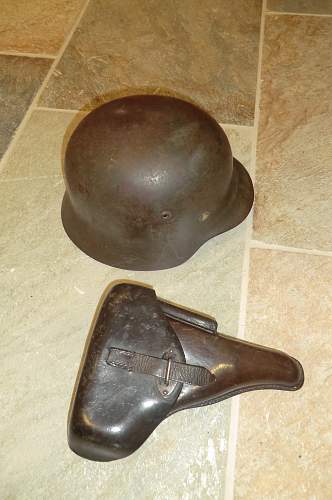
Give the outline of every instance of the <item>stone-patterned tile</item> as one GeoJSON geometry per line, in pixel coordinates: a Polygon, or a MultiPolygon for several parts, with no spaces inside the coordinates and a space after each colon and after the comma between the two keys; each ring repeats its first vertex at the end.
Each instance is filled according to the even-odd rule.
{"type": "Polygon", "coordinates": [[[226,123],[252,124],[255,101],[261,2],[257,0],[249,2],[242,0],[235,2],[228,0],[202,2],[198,0],[172,0],[171,5],[161,0],[93,0],[90,5],[64,54],[41,99],[41,104],[48,107],[77,109],[95,105],[115,96],[141,92],[173,93],[194,100],[214,114],[217,119],[226,123]]]}
{"type": "Polygon", "coordinates": [[[63,144],[73,126],[81,118],[79,114],[63,112],[35,110],[32,114],[22,133],[20,140],[6,163],[0,175],[0,181],[11,181],[14,179],[37,177],[62,176],[62,158],[64,153],[63,144]]]}
{"type": "Polygon", "coordinates": [[[0,157],[3,155],[17,128],[25,114],[49,69],[52,61],[48,59],[20,57],[0,55],[0,104],[1,108],[0,121],[0,157]]]}
{"type": "Polygon", "coordinates": [[[253,131],[251,127],[240,127],[229,125],[225,125],[221,124],[222,127],[227,136],[231,146],[232,152],[234,157],[242,163],[250,173],[251,167],[250,157],[251,155],[252,141],[253,131]]]}
{"type": "Polygon", "coordinates": [[[328,257],[260,250],[251,251],[249,293],[247,315],[246,340],[273,346],[287,352],[300,360],[305,372],[305,384],[299,392],[262,391],[241,396],[235,484],[235,499],[299,500],[308,499],[325,500],[331,497],[331,480],[329,473],[332,452],[331,433],[332,424],[331,411],[332,392],[330,380],[332,371],[331,361],[332,357],[331,337],[332,321],[331,309],[332,299],[332,259],[328,257]]]}
{"type": "MultiPolygon", "coordinates": [[[[68,116],[64,114],[38,111],[33,116],[8,159],[9,167],[0,183],[0,198],[2,202],[2,229],[0,233],[0,271],[2,288],[0,314],[1,345],[0,354],[0,418],[3,423],[0,433],[0,491],[5,498],[35,499],[44,497],[80,499],[101,498],[124,499],[159,499],[220,498],[223,492],[229,421],[229,403],[179,413],[165,421],[138,452],[126,460],[112,463],[93,463],[79,458],[67,448],[66,419],[71,395],[84,344],[95,309],[105,287],[114,280],[131,279],[152,285],[161,297],[212,315],[218,319],[220,330],[236,336],[238,321],[245,224],[208,242],[187,262],[177,268],[156,272],[137,272],[123,271],[100,264],[79,251],[65,235],[60,218],[60,208],[64,188],[62,179],[53,173],[58,172],[61,146],[60,136],[68,116]],[[41,166],[43,153],[49,146],[53,152],[41,166]],[[32,146],[26,167],[27,147],[30,140],[32,146]],[[24,172],[24,178],[17,177],[15,172],[24,172]]],[[[251,129],[226,127],[235,153],[247,166],[250,158],[251,129]]]]}
{"type": "Polygon", "coordinates": [[[59,50],[63,42],[66,35],[69,31],[77,17],[84,3],[84,0],[49,0],[13,0],[1,3],[0,30],[0,51],[12,51],[28,53],[37,53],[56,54],[59,50]]]}
{"type": "Polygon", "coordinates": [[[268,0],[267,8],[272,11],[280,11],[298,13],[328,14],[332,14],[332,4],[331,0],[268,0]]]}
{"type": "Polygon", "coordinates": [[[331,195],[332,171],[331,165],[332,153],[332,143],[331,139],[332,119],[331,107],[332,99],[332,73],[331,56],[332,18],[326,17],[296,16],[267,16],[262,69],[262,87],[256,174],[256,206],[254,222],[254,238],[271,243],[313,249],[332,250],[331,229],[332,212],[331,195]]]}

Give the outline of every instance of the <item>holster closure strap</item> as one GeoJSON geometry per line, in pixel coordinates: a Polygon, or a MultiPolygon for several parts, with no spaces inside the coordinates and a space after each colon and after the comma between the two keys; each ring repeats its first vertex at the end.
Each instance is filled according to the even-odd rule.
{"type": "Polygon", "coordinates": [[[217,322],[213,319],[203,315],[174,305],[163,301],[159,299],[159,303],[163,312],[167,317],[195,327],[201,329],[210,333],[217,334],[217,322]]]}
{"type": "Polygon", "coordinates": [[[203,367],[174,361],[171,357],[167,358],[159,358],[152,356],[115,348],[111,348],[107,359],[107,363],[112,366],[120,368],[132,372],[150,375],[159,378],[164,379],[166,385],[171,381],[197,386],[204,386],[215,381],[215,377],[210,371],[203,367]]]}

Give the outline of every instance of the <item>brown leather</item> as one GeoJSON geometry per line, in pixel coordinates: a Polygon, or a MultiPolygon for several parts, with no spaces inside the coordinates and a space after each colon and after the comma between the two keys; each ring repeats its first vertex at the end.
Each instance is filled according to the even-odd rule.
{"type": "Polygon", "coordinates": [[[184,409],[212,404],[244,392],[261,389],[298,390],[303,384],[303,371],[299,362],[281,351],[251,343],[222,334],[213,335],[196,329],[178,322],[170,321],[177,335],[184,351],[187,363],[204,366],[215,375],[216,381],[214,385],[204,387],[184,386],[171,413],[184,409]]]}
{"type": "Polygon", "coordinates": [[[215,376],[208,370],[202,366],[194,365],[187,363],[183,363],[173,360],[171,355],[167,358],[160,358],[153,356],[134,352],[121,349],[111,348],[106,363],[112,366],[128,370],[130,372],[150,375],[164,380],[166,385],[171,381],[197,386],[205,386],[215,381],[215,376]]]}
{"type": "Polygon", "coordinates": [[[179,322],[195,326],[203,330],[213,333],[217,333],[217,322],[212,318],[207,317],[195,312],[187,310],[166,302],[159,299],[159,303],[161,307],[163,312],[168,318],[179,321],[179,322]]]}
{"type": "Polygon", "coordinates": [[[173,97],[152,95],[136,95],[114,100],[95,109],[84,118],[72,134],[66,149],[64,169],[66,188],[62,206],[62,221],[67,234],[80,249],[93,258],[106,264],[123,269],[148,270],[163,269],[179,265],[193,255],[200,246],[209,239],[238,225],[247,217],[253,203],[254,194],[251,179],[244,167],[233,157],[228,139],[219,124],[204,111],[190,103],[173,97]]]}
{"type": "Polygon", "coordinates": [[[152,289],[126,283],[112,288],[103,302],[91,330],[73,395],[68,422],[68,439],[71,449],[85,458],[103,461],[114,460],[128,456],[136,450],[165,418],[181,410],[215,403],[242,392],[261,389],[298,390],[304,382],[303,370],[299,362],[283,352],[243,341],[217,333],[212,319],[159,300],[152,289]]]}

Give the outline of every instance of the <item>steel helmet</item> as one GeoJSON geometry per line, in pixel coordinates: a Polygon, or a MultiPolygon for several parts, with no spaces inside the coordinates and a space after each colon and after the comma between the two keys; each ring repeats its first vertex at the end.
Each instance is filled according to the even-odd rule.
{"type": "Polygon", "coordinates": [[[219,124],[207,113],[193,104],[174,97],[155,95],[133,95],[108,102],[89,113],[79,124],[71,136],[66,148],[64,170],[66,189],[62,206],[62,221],[68,236],[81,250],[98,261],[118,268],[136,270],[155,270],[173,267],[186,261],[207,240],[240,224],[248,214],[253,203],[253,188],[251,180],[245,168],[233,157],[228,139],[219,124]]]}

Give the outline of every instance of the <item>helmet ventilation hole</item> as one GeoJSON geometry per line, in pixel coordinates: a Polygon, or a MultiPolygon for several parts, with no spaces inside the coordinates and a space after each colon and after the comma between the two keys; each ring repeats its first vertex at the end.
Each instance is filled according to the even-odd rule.
{"type": "Polygon", "coordinates": [[[162,219],[166,221],[167,220],[169,220],[172,216],[171,212],[166,210],[162,211],[161,215],[162,219]]]}

